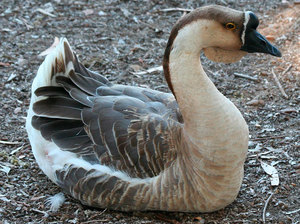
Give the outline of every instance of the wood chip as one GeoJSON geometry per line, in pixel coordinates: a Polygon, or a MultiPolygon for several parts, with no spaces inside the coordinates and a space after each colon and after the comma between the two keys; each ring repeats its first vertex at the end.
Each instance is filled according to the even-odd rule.
{"type": "Polygon", "coordinates": [[[270,35],[266,35],[268,36],[265,36],[267,40],[272,42],[275,41],[275,37],[270,35]]]}
{"type": "Polygon", "coordinates": [[[6,195],[0,195],[0,200],[6,202],[10,202],[10,200],[6,197],[4,196],[6,195]]]}
{"type": "Polygon", "coordinates": [[[85,15],[86,16],[92,15],[94,12],[94,10],[92,9],[86,9],[82,11],[85,15]]]}
{"type": "Polygon", "coordinates": [[[47,196],[43,195],[41,196],[33,196],[30,200],[32,201],[36,201],[46,197],[47,196]]]}
{"type": "Polygon", "coordinates": [[[234,73],[235,76],[238,77],[247,79],[255,81],[257,81],[259,80],[255,77],[250,76],[245,74],[238,73],[234,73]]]}
{"type": "Polygon", "coordinates": [[[56,18],[55,17],[57,16],[43,9],[39,8],[37,9],[36,10],[36,11],[48,16],[56,18]]]}
{"type": "Polygon", "coordinates": [[[256,99],[254,99],[249,101],[245,104],[247,105],[254,106],[262,106],[266,103],[262,100],[256,99]]]}
{"type": "Polygon", "coordinates": [[[205,221],[202,217],[198,216],[196,217],[194,217],[194,221],[196,221],[196,222],[201,224],[205,223],[205,221]]]}
{"type": "Polygon", "coordinates": [[[16,153],[25,147],[23,145],[19,147],[10,152],[10,155],[12,155],[16,153]]]}
{"type": "Polygon", "coordinates": [[[8,175],[11,169],[10,167],[0,164],[0,171],[4,172],[4,174],[5,172],[7,176],[8,175]]]}
{"type": "Polygon", "coordinates": [[[8,80],[7,78],[6,83],[11,81],[17,77],[17,74],[13,73],[8,77],[8,80]]]}
{"type": "Polygon", "coordinates": [[[278,172],[275,167],[272,166],[266,163],[262,162],[261,161],[261,166],[265,172],[271,176],[271,185],[274,186],[278,186],[279,184],[279,176],[278,172]]]}
{"type": "Polygon", "coordinates": [[[162,66],[156,66],[158,67],[154,67],[149,69],[145,71],[135,72],[131,72],[132,74],[137,75],[141,75],[148,74],[158,71],[162,71],[163,70],[162,66]]]}
{"type": "Polygon", "coordinates": [[[297,113],[297,110],[294,108],[287,108],[280,110],[280,113],[297,113]]]}
{"type": "Polygon", "coordinates": [[[21,142],[16,142],[6,141],[0,140],[0,144],[14,145],[21,144],[21,142]]]}
{"type": "Polygon", "coordinates": [[[11,65],[9,63],[1,62],[0,61],[0,66],[7,67],[11,65]]]}

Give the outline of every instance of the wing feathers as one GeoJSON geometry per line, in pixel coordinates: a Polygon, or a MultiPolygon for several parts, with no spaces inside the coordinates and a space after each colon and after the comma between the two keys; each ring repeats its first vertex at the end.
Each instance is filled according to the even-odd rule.
{"type": "Polygon", "coordinates": [[[69,74],[70,79],[82,90],[91,95],[94,95],[96,92],[97,87],[104,85],[104,84],[98,81],[97,80],[90,77],[87,77],[81,74],[75,72],[71,70],[69,74]]]}
{"type": "Polygon", "coordinates": [[[55,118],[60,118],[71,119],[80,120],[81,116],[81,110],[83,107],[83,105],[71,99],[66,98],[62,97],[54,97],[39,101],[33,104],[33,111],[37,114],[41,116],[43,116],[55,118]]]}
{"type": "Polygon", "coordinates": [[[44,86],[39,88],[33,93],[37,96],[61,96],[69,98],[67,97],[69,97],[67,92],[63,89],[65,88],[54,86],[44,86]]]}
{"type": "Polygon", "coordinates": [[[48,140],[51,140],[53,134],[54,134],[61,131],[75,128],[79,128],[82,127],[82,122],[77,120],[59,120],[57,119],[53,121],[53,119],[51,119],[52,121],[40,125],[39,130],[40,130],[43,137],[48,140]]]}
{"type": "Polygon", "coordinates": [[[75,58],[73,62],[74,64],[75,72],[80,74],[86,77],[89,77],[101,83],[109,86],[112,85],[104,76],[100,75],[99,74],[89,70],[86,68],[79,62],[77,57],[75,53],[74,55],[74,59],[75,58]]]}
{"type": "MultiPolygon", "coordinates": [[[[113,167],[118,170],[127,172],[130,176],[143,178],[156,176],[165,168],[166,160],[171,157],[167,155],[170,149],[169,141],[165,140],[173,138],[170,130],[173,126],[180,125],[178,121],[179,114],[177,105],[173,96],[169,94],[142,88],[119,85],[113,85],[104,77],[88,70],[78,61],[77,57],[71,50],[68,44],[64,41],[64,57],[55,58],[51,72],[53,86],[43,86],[37,89],[35,93],[39,100],[33,106],[33,111],[37,114],[32,119],[32,126],[40,131],[43,137],[48,141],[52,141],[60,148],[74,153],[92,164],[99,163],[113,167]]],[[[73,169],[69,172],[62,171],[58,175],[58,179],[67,179],[67,185],[73,184],[80,179],[80,175],[89,175],[81,169],[73,169]]],[[[100,185],[93,181],[81,184],[91,190],[91,186],[99,185],[99,189],[95,190],[96,193],[102,192],[100,185]]],[[[109,186],[114,184],[114,180],[105,183],[109,186]]]]}

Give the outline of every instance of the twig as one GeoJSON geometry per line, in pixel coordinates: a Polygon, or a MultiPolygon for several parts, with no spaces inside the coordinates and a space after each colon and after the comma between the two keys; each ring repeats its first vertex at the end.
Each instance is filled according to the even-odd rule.
{"type": "Polygon", "coordinates": [[[107,208],[106,208],[98,214],[92,215],[94,216],[88,217],[91,219],[95,219],[95,217],[101,216],[103,214],[107,211],[107,208]]]}
{"type": "Polygon", "coordinates": [[[24,148],[24,145],[23,145],[19,147],[10,152],[10,155],[12,155],[24,148]]]}
{"type": "Polygon", "coordinates": [[[39,8],[37,9],[36,10],[36,11],[48,16],[52,17],[56,17],[57,16],[51,13],[46,11],[46,10],[39,8]]]}
{"type": "Polygon", "coordinates": [[[21,142],[16,142],[6,141],[0,140],[1,145],[2,144],[13,145],[21,144],[21,142]]]}
{"type": "Polygon", "coordinates": [[[300,210],[300,208],[293,211],[285,212],[284,213],[288,215],[299,212],[300,210]]]}
{"type": "Polygon", "coordinates": [[[293,65],[289,65],[285,71],[284,69],[284,72],[282,74],[283,77],[291,68],[292,66],[293,65]]]}
{"type": "Polygon", "coordinates": [[[158,67],[154,67],[149,69],[145,71],[134,72],[130,72],[131,74],[136,75],[142,75],[152,73],[157,71],[161,71],[163,70],[162,66],[156,66],[158,67]]]}
{"type": "Polygon", "coordinates": [[[287,136],[267,136],[265,137],[258,138],[252,139],[249,140],[253,141],[257,141],[271,139],[285,138],[287,136]]]}
{"type": "Polygon", "coordinates": [[[262,214],[263,223],[266,223],[266,216],[265,218],[266,214],[266,210],[270,200],[272,197],[274,193],[273,191],[266,201],[263,209],[263,216],[262,214]]]}
{"type": "Polygon", "coordinates": [[[273,79],[274,77],[275,82],[277,85],[280,91],[285,98],[288,99],[288,96],[285,92],[276,75],[274,71],[274,69],[272,69],[273,79]]]}
{"type": "Polygon", "coordinates": [[[239,77],[244,78],[255,81],[258,81],[258,79],[254,77],[253,77],[243,74],[238,73],[234,73],[235,76],[239,77]]]}
{"type": "Polygon", "coordinates": [[[186,12],[190,12],[194,10],[192,9],[178,8],[169,8],[165,9],[159,10],[161,12],[172,12],[177,11],[186,12]]]}
{"type": "Polygon", "coordinates": [[[48,213],[37,209],[32,208],[32,212],[33,211],[40,213],[44,215],[44,217],[48,217],[50,215],[48,213]]]}
{"type": "Polygon", "coordinates": [[[110,221],[107,219],[102,219],[100,220],[93,220],[82,222],[80,223],[83,224],[94,223],[98,223],[110,221]]]}

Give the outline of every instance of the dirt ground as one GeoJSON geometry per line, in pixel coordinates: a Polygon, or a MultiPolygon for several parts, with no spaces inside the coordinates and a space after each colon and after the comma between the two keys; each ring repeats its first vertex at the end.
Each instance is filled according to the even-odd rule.
{"type": "Polygon", "coordinates": [[[198,214],[155,212],[133,212],[128,213],[89,208],[68,196],[65,204],[56,212],[49,212],[49,208],[45,204],[46,198],[60,192],[59,188],[55,185],[40,171],[33,157],[24,127],[27,108],[29,104],[31,83],[44,56],[37,56],[51,45],[55,37],[67,37],[82,62],[88,67],[104,75],[114,82],[148,87],[163,91],[169,91],[161,71],[138,75],[131,73],[161,65],[162,57],[169,33],[173,24],[184,13],[180,11],[162,11],[166,9],[179,7],[189,9],[203,5],[205,1],[168,0],[139,1],[111,0],[102,1],[68,0],[40,1],[0,0],[0,67],[1,87],[0,102],[1,106],[0,120],[0,224],[9,223],[262,223],[264,213],[266,223],[300,223],[300,155],[299,150],[300,142],[299,123],[300,83],[300,7],[299,2],[275,0],[262,1],[232,0],[206,1],[209,4],[216,3],[238,9],[254,11],[261,19],[260,31],[281,50],[283,58],[275,58],[268,55],[256,54],[248,55],[239,62],[228,65],[214,63],[201,56],[204,67],[220,91],[235,103],[241,111],[249,125],[250,133],[249,151],[245,165],[245,177],[238,197],[234,203],[219,211],[207,214],[198,214]],[[261,161],[277,169],[279,176],[279,186],[272,186],[270,177],[261,166],[261,161]],[[286,96],[280,90],[275,81],[274,73],[281,84],[286,96]],[[238,75],[242,74],[251,78],[243,78],[238,75]]]}

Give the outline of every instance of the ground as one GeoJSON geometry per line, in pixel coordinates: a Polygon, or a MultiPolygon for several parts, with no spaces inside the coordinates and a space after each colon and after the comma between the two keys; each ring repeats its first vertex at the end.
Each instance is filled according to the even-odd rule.
{"type": "Polygon", "coordinates": [[[104,75],[114,82],[148,87],[163,91],[169,91],[161,71],[144,74],[132,74],[134,72],[159,66],[172,25],[183,13],[182,11],[161,11],[165,9],[178,7],[189,9],[200,7],[205,1],[175,1],[171,0],[137,1],[105,0],[76,1],[70,0],[38,1],[2,0],[0,6],[0,65],[1,89],[0,102],[1,106],[0,117],[0,223],[262,223],[300,223],[300,190],[299,185],[300,163],[299,147],[300,145],[299,120],[300,30],[300,8],[299,1],[295,3],[277,0],[263,1],[232,0],[206,1],[223,5],[242,10],[253,10],[261,19],[260,31],[281,50],[283,57],[279,58],[261,54],[250,54],[239,62],[228,65],[210,62],[202,55],[201,59],[205,69],[220,91],[240,109],[249,126],[250,132],[249,151],[245,165],[245,177],[239,194],[235,202],[223,209],[214,213],[204,214],[169,213],[165,212],[120,212],[90,208],[67,196],[66,203],[56,212],[49,212],[49,208],[45,204],[46,198],[60,192],[59,188],[55,185],[40,171],[33,157],[24,127],[27,108],[29,104],[31,83],[44,57],[38,55],[52,44],[54,37],[67,37],[82,62],[88,67],[104,75]],[[279,176],[279,186],[271,186],[271,179],[261,166],[261,161],[277,169],[279,176]],[[280,91],[274,76],[278,78],[286,95],[280,91]],[[238,73],[252,77],[252,79],[239,77],[238,73]]]}

